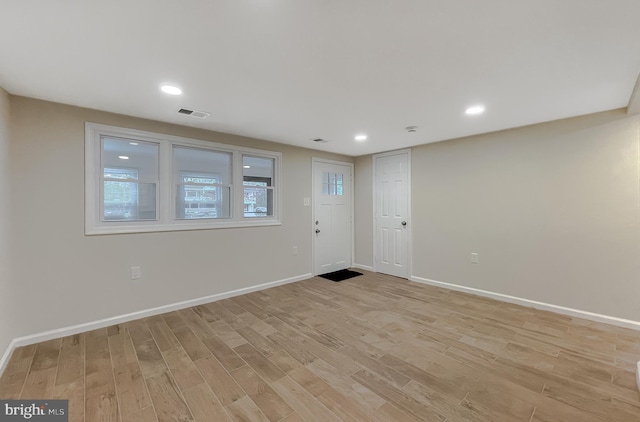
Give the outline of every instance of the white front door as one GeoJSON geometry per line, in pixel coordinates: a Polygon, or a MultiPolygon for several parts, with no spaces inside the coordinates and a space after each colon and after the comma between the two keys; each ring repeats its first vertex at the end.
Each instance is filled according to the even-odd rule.
{"type": "Polygon", "coordinates": [[[375,204],[375,258],[374,267],[376,271],[408,279],[409,273],[409,184],[409,151],[383,154],[374,156],[375,204]]]}
{"type": "Polygon", "coordinates": [[[313,198],[314,206],[312,230],[314,239],[314,274],[318,275],[348,268],[352,263],[352,204],[351,200],[352,180],[352,165],[329,162],[314,159],[313,166],[314,194],[313,198]]]}

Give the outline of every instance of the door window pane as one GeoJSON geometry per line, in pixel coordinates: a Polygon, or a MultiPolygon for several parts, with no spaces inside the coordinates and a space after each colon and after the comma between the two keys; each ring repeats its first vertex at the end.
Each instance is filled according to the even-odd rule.
{"type": "Polygon", "coordinates": [[[335,173],[323,172],[323,176],[322,191],[323,195],[334,195],[343,196],[343,174],[335,173]]]}

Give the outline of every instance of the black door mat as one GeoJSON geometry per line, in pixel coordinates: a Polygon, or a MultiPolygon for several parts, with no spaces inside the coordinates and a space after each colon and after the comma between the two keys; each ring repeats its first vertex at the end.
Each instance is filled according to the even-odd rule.
{"type": "Polygon", "coordinates": [[[318,276],[335,282],[341,281],[362,275],[362,273],[350,270],[345,269],[320,275],[318,276]]]}

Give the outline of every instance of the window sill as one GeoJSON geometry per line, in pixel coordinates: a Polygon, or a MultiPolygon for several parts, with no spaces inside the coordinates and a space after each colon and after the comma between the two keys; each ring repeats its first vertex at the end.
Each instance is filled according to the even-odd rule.
{"type": "Polygon", "coordinates": [[[259,227],[276,226],[282,225],[280,220],[260,220],[258,221],[233,221],[209,223],[180,222],[172,224],[138,225],[113,225],[88,228],[85,229],[85,235],[89,236],[98,235],[109,235],[135,233],[166,232],[177,231],[206,230],[232,228],[259,227]]]}

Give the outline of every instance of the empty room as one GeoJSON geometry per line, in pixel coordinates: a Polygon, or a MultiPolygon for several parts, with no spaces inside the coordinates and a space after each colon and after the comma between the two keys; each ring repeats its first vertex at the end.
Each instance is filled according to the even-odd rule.
{"type": "Polygon", "coordinates": [[[392,1],[249,0],[100,2],[67,0],[53,1],[0,1],[0,420],[153,422],[151,421],[358,421],[615,422],[640,420],[640,35],[639,1],[392,1]]]}

